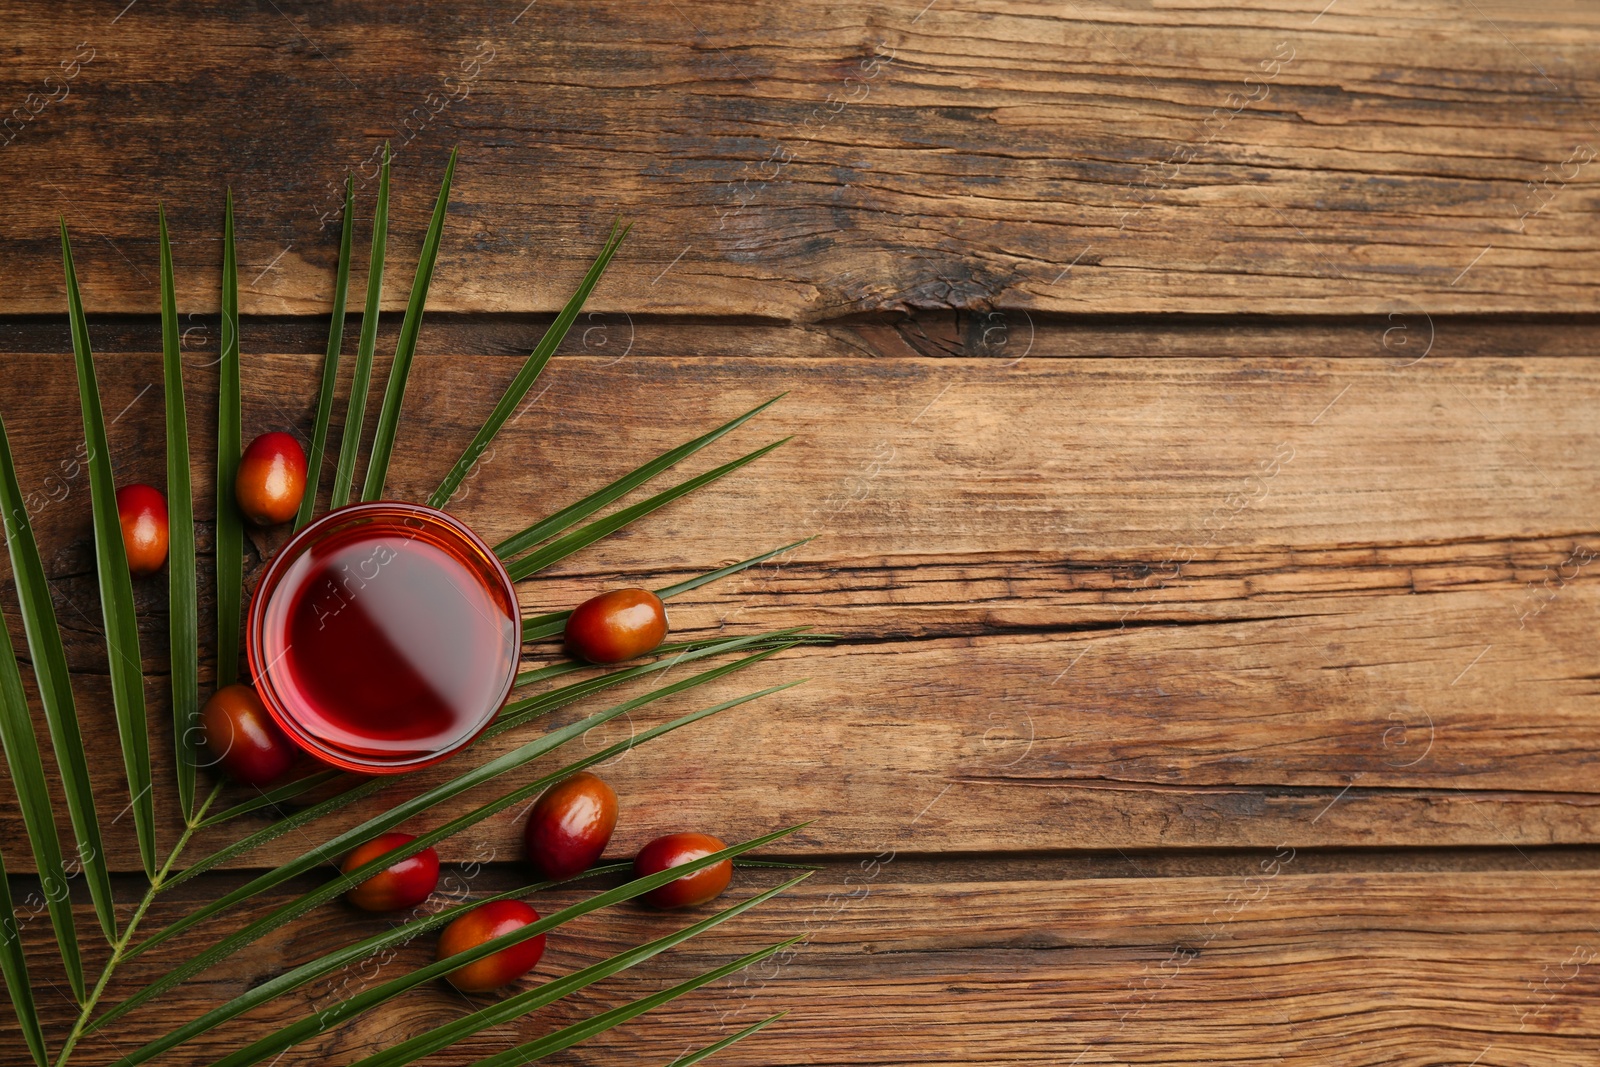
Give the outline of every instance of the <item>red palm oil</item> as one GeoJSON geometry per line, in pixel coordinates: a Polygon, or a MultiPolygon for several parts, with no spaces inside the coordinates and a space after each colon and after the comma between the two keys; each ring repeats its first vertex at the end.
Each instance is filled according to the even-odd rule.
{"type": "Polygon", "coordinates": [[[445,513],[419,505],[377,501],[341,508],[301,531],[271,563],[251,603],[249,643],[250,667],[267,708],[296,744],[328,763],[366,773],[394,773],[432,764],[465,746],[492,721],[514,681],[520,650],[520,616],[510,578],[492,551],[463,525],[445,513]]]}

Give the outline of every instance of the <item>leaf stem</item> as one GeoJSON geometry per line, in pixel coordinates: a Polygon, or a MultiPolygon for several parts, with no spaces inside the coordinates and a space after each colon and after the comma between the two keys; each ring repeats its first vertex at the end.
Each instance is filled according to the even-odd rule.
{"type": "Polygon", "coordinates": [[[74,1048],[83,1035],[93,1011],[133,938],[139,924],[176,861],[194,833],[201,825],[207,812],[220,794],[223,784],[220,780],[197,811],[186,815],[185,829],[167,858],[152,880],[143,898],[138,904],[120,936],[112,945],[111,953],[93,989],[86,1000],[57,1060],[56,1067],[65,1067],[74,1048]]]}

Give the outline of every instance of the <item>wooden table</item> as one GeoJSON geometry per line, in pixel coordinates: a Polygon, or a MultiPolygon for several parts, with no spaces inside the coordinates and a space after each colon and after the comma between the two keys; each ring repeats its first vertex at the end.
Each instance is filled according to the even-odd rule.
{"type": "MultiPolygon", "coordinates": [[[[68,216],[91,314],[119,479],[164,481],[154,214],[163,201],[173,226],[196,455],[212,449],[221,204],[231,185],[239,211],[246,433],[310,427],[338,237],[339,182],[354,169],[364,242],[381,143],[396,150],[388,311],[399,312],[447,152],[462,158],[390,485],[399,496],[424,495],[474,430],[620,214],[636,227],[532,402],[452,507],[492,540],[765,398],[786,398],[691,467],[699,471],[785,434],[788,446],[523,586],[525,609],[551,611],[617,582],[657,585],[812,534],[797,553],[677,602],[674,629],[689,634],[812,625],[840,636],[833,647],[795,650],[727,682],[723,695],[808,675],[810,684],[655,742],[606,769],[625,801],[618,856],[665,829],[696,827],[734,839],[814,818],[777,853],[823,867],[799,890],[582,997],[471,1041],[441,1062],[465,1062],[790,935],[807,937],[792,958],[744,973],[564,1055],[568,1063],[658,1063],[784,1007],[787,1019],[714,1061],[726,1064],[1593,1064],[1600,1061],[1600,785],[1596,654],[1600,373],[1591,338],[1600,284],[1600,15],[1586,5],[1298,0],[1252,6],[987,0],[849,5],[695,1],[221,5],[8,4],[0,256],[5,280],[1,398],[63,619],[104,812],[122,807],[96,606],[87,491],[68,466],[80,437],[55,220],[68,216]]],[[[83,1047],[102,1063],[332,943],[382,927],[335,906],[286,929],[83,1047]]],[[[284,1060],[342,1062],[465,1009],[442,988],[400,1000],[284,1060]]],[[[615,908],[553,936],[542,974],[578,967],[671,927],[671,919],[615,908]]],[[[441,846],[487,892],[523,878],[514,812],[441,846]]],[[[192,1044],[169,1062],[202,1062],[336,996],[332,980],[192,1044]]],[[[166,723],[164,582],[140,584],[153,724],[166,723]]],[[[162,900],[165,919],[307,846],[285,839],[162,900]]],[[[209,928],[127,969],[125,992],[218,936],[209,928]]],[[[30,924],[51,1026],[71,1018],[43,960],[49,930],[30,924]]],[[[129,832],[111,850],[130,901],[142,883],[129,832]]],[[[9,796],[0,831],[13,867],[27,858],[9,796]]],[[[282,540],[254,535],[249,566],[282,540]]]]}

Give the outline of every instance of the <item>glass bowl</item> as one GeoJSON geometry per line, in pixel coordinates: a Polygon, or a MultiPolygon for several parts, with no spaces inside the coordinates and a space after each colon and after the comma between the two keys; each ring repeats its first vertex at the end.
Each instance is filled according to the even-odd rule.
{"type": "Polygon", "coordinates": [[[465,525],[443,511],[412,503],[384,501],[347,505],[306,526],[271,560],[252,598],[246,636],[248,662],[258,693],[270,714],[296,745],[324,763],[365,774],[399,773],[435,764],[468,745],[493,721],[512,688],[519,662],[521,641],[520,613],[510,576],[494,552],[465,525]]]}

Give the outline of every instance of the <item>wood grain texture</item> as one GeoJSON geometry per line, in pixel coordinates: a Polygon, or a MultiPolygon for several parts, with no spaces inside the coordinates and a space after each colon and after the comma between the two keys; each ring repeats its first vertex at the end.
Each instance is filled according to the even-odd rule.
{"type": "MultiPolygon", "coordinates": [[[[447,153],[463,152],[389,489],[415,499],[433,489],[621,215],[638,224],[559,356],[451,507],[492,540],[781,391],[784,402],[677,473],[685,476],[792,433],[779,452],[523,584],[525,611],[561,609],[613,584],[663,585],[811,534],[803,550],[670,605],[681,636],[810,625],[839,636],[614,723],[570,745],[568,759],[708,702],[802,676],[808,684],[657,741],[603,768],[624,799],[615,857],[662,831],[694,827],[736,839],[813,817],[782,851],[825,867],[794,893],[663,959],[432,1061],[458,1065],[797,933],[801,949],[558,1058],[566,1064],[658,1063],[783,1007],[789,1019],[713,1062],[732,1064],[1592,1065],[1600,1049],[1596,623],[1599,230],[1600,13],[1572,1],[1286,0],[1274,6],[1110,0],[876,0],[856,6],[721,0],[207,4],[195,1],[0,3],[0,175],[10,180],[0,224],[0,399],[44,552],[105,820],[122,809],[55,225],[68,215],[93,328],[118,480],[163,481],[155,216],[162,201],[173,224],[194,455],[211,454],[222,192],[239,202],[246,433],[310,427],[345,174],[355,172],[363,248],[383,142],[398,153],[379,380],[447,153]]],[[[336,903],[294,923],[82,1046],[83,1063],[105,1063],[282,969],[383,926],[336,903]]],[[[162,896],[148,918],[154,928],[458,769],[448,763],[162,896]]],[[[345,1063],[468,1009],[437,985],[374,1012],[280,1061],[345,1063]]],[[[429,938],[391,962],[367,961],[162,1060],[199,1064],[432,953],[429,938]]],[[[505,890],[526,875],[515,809],[443,842],[449,892],[505,890]]],[[[9,781],[0,780],[0,830],[51,1035],[71,1022],[20,836],[9,781]]],[[[621,907],[557,932],[539,974],[561,974],[677,926],[681,919],[621,907]]],[[[167,738],[165,580],[137,584],[154,737],[167,738]]],[[[246,920],[241,912],[136,960],[111,985],[113,1001],[246,920]]],[[[407,829],[431,827],[560,764],[549,759],[429,812],[407,829]]],[[[124,817],[108,836],[124,908],[142,892],[124,817]]],[[[170,755],[154,745],[163,845],[174,840],[170,755]]],[[[199,525],[202,616],[212,601],[209,524],[199,525]]],[[[320,869],[254,902],[253,915],[319,883],[320,869]]],[[[0,562],[0,611],[20,639],[9,574],[0,562]]],[[[0,1009],[0,1065],[17,1061],[11,1015],[0,1009]]],[[[252,531],[247,574],[284,540],[252,531]]],[[[195,511],[209,515],[213,488],[202,464],[195,511]]],[[[481,746],[500,753],[543,723],[481,746]]],[[[734,896],[779,877],[746,872],[734,896]]],[[[255,820],[197,841],[196,856],[255,820]]]]}
{"type": "MultiPolygon", "coordinates": [[[[1297,359],[1220,352],[1207,359],[993,359],[835,356],[791,360],[655,356],[644,346],[636,358],[562,357],[454,508],[492,540],[592,489],[637,462],[787,388],[782,404],[687,469],[703,469],[784,433],[798,436],[775,456],[524,583],[525,611],[557,610],[619,580],[657,585],[817,532],[824,536],[787,558],[673,603],[674,630],[687,635],[811,625],[842,636],[838,648],[802,651],[634,718],[634,727],[778,681],[809,675],[809,685],[658,742],[609,769],[641,820],[616,843],[625,852],[652,826],[683,819],[741,836],[822,813],[797,851],[858,854],[914,822],[929,851],[1198,847],[1578,844],[1594,840],[1600,824],[1592,635],[1600,593],[1593,581],[1594,418],[1600,363],[1577,357],[1432,357],[1410,367],[1379,358],[1297,359]]],[[[499,356],[424,356],[409,396],[391,488],[404,498],[425,495],[516,363],[499,356]]],[[[84,503],[67,487],[37,515],[90,730],[108,734],[84,503]]],[[[71,369],[58,356],[8,356],[37,385],[15,437],[25,486],[51,486],[52,458],[73,450],[71,369]]],[[[122,477],[160,479],[160,416],[142,386],[157,373],[153,357],[131,352],[104,361],[107,410],[128,408],[112,429],[122,477]]],[[[310,421],[313,357],[248,355],[246,432],[310,421]]],[[[159,581],[139,586],[155,716],[164,716],[164,592],[159,581]]],[[[484,847],[514,853],[518,829],[510,812],[444,849],[454,859],[484,847]]],[[[287,838],[239,863],[278,863],[310,843],[287,838]]],[[[195,366],[192,425],[203,427],[207,369],[195,366]]],[[[449,764],[396,785],[394,796],[450,774],[449,764]]],[[[439,819],[499,794],[483,789],[436,813],[439,819]]],[[[101,804],[121,808],[108,770],[101,804]]],[[[526,735],[520,731],[484,744],[499,752],[526,735]]],[[[621,723],[586,744],[620,740],[621,723]]],[[[257,537],[257,556],[283,536],[257,537]]]]}
{"type": "MultiPolygon", "coordinates": [[[[711,356],[792,360],[809,358],[964,357],[1008,366],[1021,359],[1206,359],[1290,355],[1303,359],[1383,359],[1398,371],[1425,359],[1591,356],[1598,316],[1580,314],[1515,316],[1433,315],[1420,310],[1341,316],[1061,315],[1001,309],[977,312],[930,312],[885,316],[856,316],[827,322],[777,324],[750,318],[661,317],[625,312],[584,312],[558,351],[564,355],[587,355],[612,364],[628,358],[711,356]]],[[[546,314],[427,314],[419,340],[420,353],[439,356],[492,355],[523,358],[554,316],[546,314]]],[[[326,343],[327,319],[316,316],[257,315],[241,321],[242,346],[245,352],[320,352],[326,343]]],[[[96,315],[90,318],[97,353],[148,353],[160,349],[159,320],[151,315],[96,315]]],[[[0,317],[0,353],[25,355],[53,351],[70,343],[63,317],[0,317]]],[[[201,367],[217,358],[219,317],[191,312],[181,322],[186,365],[201,367]]],[[[386,355],[394,350],[401,315],[382,314],[376,350],[386,355]]],[[[346,338],[359,331],[359,316],[348,316],[346,338]]]]}
{"type": "Polygon", "coordinates": [[[398,148],[394,267],[384,304],[398,309],[445,155],[459,143],[464,157],[432,303],[437,310],[524,311],[558,307],[619,212],[641,222],[596,300],[596,309],[757,316],[789,322],[904,309],[1209,312],[1594,311],[1596,130],[1588,104],[1600,91],[1600,25],[1581,8],[1479,3],[1298,0],[1266,11],[1099,2],[872,3],[852,8],[711,0],[662,7],[587,3],[386,5],[287,3],[223,10],[205,3],[139,4],[122,14],[79,0],[8,12],[9,60],[0,76],[0,170],[16,178],[0,229],[11,311],[54,312],[62,307],[54,222],[65,211],[78,231],[90,310],[155,310],[155,207],[167,201],[185,312],[215,307],[222,188],[237,191],[244,312],[310,312],[329,306],[341,178],[354,169],[366,214],[383,141],[398,148]]]}
{"type": "MultiPolygon", "coordinates": [[[[1068,1064],[1281,1063],[1298,1067],[1459,1064],[1588,1066],[1599,1038],[1600,948],[1592,870],[1545,870],[1530,859],[1518,872],[1299,873],[1299,854],[1270,848],[1234,856],[1232,873],[1200,877],[902,880],[897,854],[828,869],[796,890],[640,968],[521,1021],[489,1030],[430,1062],[461,1065],[791,936],[806,936],[792,954],[754,967],[556,1058],[559,1064],[666,1063],[682,1052],[786,1007],[792,1014],[768,1032],[718,1057],[729,1065],[1068,1064]]],[[[380,928],[383,920],[335,905],[263,941],[83,1046],[84,1063],[103,1063],[249,987],[252,981],[380,928]]],[[[432,958],[431,936],[387,959],[371,958],[195,1041],[170,1062],[208,1062],[254,1037],[432,958]]],[[[293,1053],[295,1062],[345,1062],[466,1012],[469,1002],[440,985],[424,987],[293,1053]]],[[[621,906],[552,932],[537,978],[555,977],[677,927],[686,919],[621,906]]],[[[114,999],[162,973],[156,958],[136,958],[107,995],[114,999]]],[[[62,999],[41,981],[42,1002],[55,1028],[67,1020],[62,999]]],[[[770,871],[742,873],[729,898],[777,880],[770,871]]],[[[503,873],[485,871],[469,884],[475,893],[510,887],[503,873]]],[[[150,915],[156,925],[180,913],[186,901],[161,902],[150,915]]],[[[535,901],[546,913],[580,895],[562,891],[535,901]]],[[[23,928],[29,943],[43,951],[48,931],[36,922],[23,928]]],[[[9,1013],[0,1018],[0,1041],[12,1039],[9,1013]]],[[[198,931],[183,943],[197,950],[209,935],[198,931]]]]}

